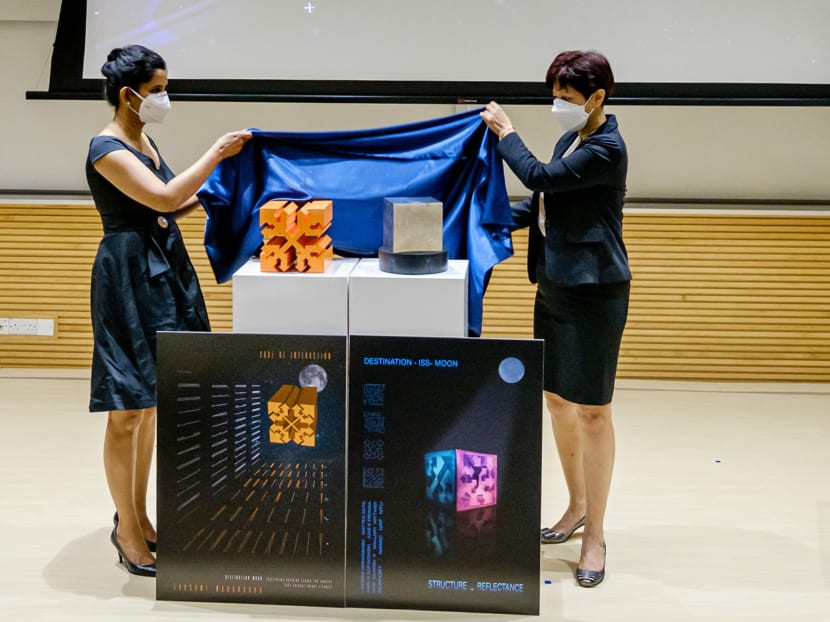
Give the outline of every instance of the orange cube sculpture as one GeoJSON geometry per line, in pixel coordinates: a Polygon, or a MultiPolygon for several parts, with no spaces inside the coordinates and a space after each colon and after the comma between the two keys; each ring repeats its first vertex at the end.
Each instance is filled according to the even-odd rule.
{"type": "Polygon", "coordinates": [[[302,203],[278,200],[273,200],[260,207],[260,226],[263,237],[263,245],[260,256],[260,269],[264,272],[284,272],[294,270],[302,272],[324,272],[327,264],[333,257],[332,240],[326,233],[331,224],[333,215],[333,205],[331,200],[314,200],[302,203]]]}

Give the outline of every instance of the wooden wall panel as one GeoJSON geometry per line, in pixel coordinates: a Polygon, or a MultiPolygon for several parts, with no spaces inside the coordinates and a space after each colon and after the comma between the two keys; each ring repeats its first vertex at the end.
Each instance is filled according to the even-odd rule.
{"type": "MultiPolygon", "coordinates": [[[[830,216],[800,215],[638,213],[626,212],[625,233],[634,276],[629,319],[624,336],[619,369],[620,378],[738,381],[783,381],[830,382],[830,216]]],[[[87,367],[92,353],[88,305],[90,269],[101,233],[100,219],[90,203],[63,204],[0,204],[0,317],[40,317],[56,319],[55,337],[0,336],[0,367],[87,367]]],[[[526,233],[514,235],[516,255],[495,268],[484,302],[484,337],[530,338],[535,287],[526,282],[526,233]]],[[[204,214],[198,213],[179,223],[203,286],[214,331],[230,331],[232,314],[231,283],[216,284],[203,247],[204,214]]]]}
{"type": "MultiPolygon", "coordinates": [[[[55,337],[8,335],[0,335],[0,367],[86,367],[90,365],[92,344],[89,311],[89,285],[91,268],[102,232],[100,219],[94,207],[88,203],[58,204],[0,204],[0,317],[51,318],[55,320],[55,337]]],[[[204,214],[198,211],[180,223],[186,243],[201,280],[213,327],[217,331],[231,331],[231,283],[217,285],[210,269],[203,243],[204,214]]]]}
{"type": "MultiPolygon", "coordinates": [[[[618,374],[621,378],[737,381],[830,382],[830,215],[688,214],[626,212],[625,235],[633,276],[629,317],[623,339],[618,374]]],[[[515,279],[524,277],[525,233],[515,235],[516,256],[496,268],[485,299],[485,335],[496,337],[531,337],[532,287],[519,285],[515,279]]]]}

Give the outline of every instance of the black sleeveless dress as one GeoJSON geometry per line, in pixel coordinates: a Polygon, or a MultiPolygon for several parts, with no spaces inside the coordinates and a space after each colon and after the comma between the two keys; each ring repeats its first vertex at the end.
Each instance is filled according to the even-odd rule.
{"type": "Polygon", "coordinates": [[[113,136],[96,136],[91,141],[86,166],[86,177],[95,205],[101,216],[104,232],[92,269],[91,288],[91,313],[94,342],[91,377],[90,412],[149,408],[156,405],[156,332],[161,331],[210,331],[208,315],[196,273],[188,255],[173,215],[157,212],[129,198],[98,173],[93,166],[94,162],[112,151],[126,149],[133,153],[162,181],[168,181],[175,176],[160,156],[160,168],[151,159],[113,136]]]}

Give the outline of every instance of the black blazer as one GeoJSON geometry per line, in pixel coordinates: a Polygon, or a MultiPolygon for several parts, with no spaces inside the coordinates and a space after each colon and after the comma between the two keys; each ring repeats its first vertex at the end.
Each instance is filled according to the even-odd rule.
{"type": "Polygon", "coordinates": [[[568,157],[563,159],[562,155],[576,138],[576,132],[567,132],[557,141],[551,161],[544,163],[535,158],[516,133],[509,134],[497,145],[497,151],[522,183],[533,192],[531,197],[513,206],[513,230],[529,226],[528,274],[531,282],[536,283],[540,277],[553,284],[565,287],[587,284],[620,282],[632,279],[622,235],[622,212],[628,163],[626,146],[619,132],[615,115],[608,115],[606,123],[582,142],[568,157]],[[544,193],[546,220],[544,237],[537,226],[540,193],[544,193]],[[544,275],[536,274],[540,251],[544,253],[544,275]]]}

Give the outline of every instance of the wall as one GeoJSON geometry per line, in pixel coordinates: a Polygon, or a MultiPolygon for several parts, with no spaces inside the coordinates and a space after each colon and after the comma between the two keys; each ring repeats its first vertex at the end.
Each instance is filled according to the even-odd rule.
{"type": "MultiPolygon", "coordinates": [[[[720,212],[700,212],[689,221],[667,203],[656,219],[627,212],[626,230],[635,276],[632,292],[632,310],[622,352],[620,377],[654,378],[830,381],[830,334],[827,322],[830,238],[827,215],[792,214],[783,219],[759,209],[736,220],[720,212]]],[[[827,147],[830,142],[830,108],[619,107],[608,111],[618,114],[630,151],[629,197],[683,199],[830,200],[827,147]]],[[[58,338],[5,337],[0,340],[1,366],[87,366],[89,353],[88,276],[100,225],[90,204],[61,208],[35,202],[4,210],[0,222],[0,316],[57,318],[58,338]]],[[[59,0],[3,3],[0,12],[0,108],[1,151],[0,189],[39,193],[86,190],[82,168],[89,140],[112,115],[105,102],[25,100],[25,91],[46,89],[59,0]]],[[[294,130],[346,129],[396,124],[455,113],[455,106],[175,103],[167,124],[151,130],[173,170],[181,170],[199,155],[220,132],[241,127],[294,130]]],[[[533,290],[525,281],[521,241],[517,235],[517,256],[498,267],[485,301],[485,336],[528,337],[533,290]]],[[[509,107],[515,125],[538,155],[550,153],[554,124],[546,107],[509,107]]],[[[213,285],[209,273],[201,274],[216,329],[229,330],[230,287],[213,285]]],[[[202,272],[206,270],[199,219],[188,219],[188,245],[202,272]]],[[[527,192],[510,176],[509,192],[519,196],[527,192]]]]}
{"type": "MultiPolygon", "coordinates": [[[[629,196],[633,198],[798,199],[825,200],[830,198],[830,179],[826,146],[830,141],[830,107],[676,107],[630,106],[607,109],[618,115],[630,152],[629,196]]],[[[110,107],[102,101],[57,101],[25,100],[26,91],[45,91],[48,86],[50,58],[60,0],[7,2],[0,9],[0,85],[0,134],[3,138],[3,165],[0,169],[0,190],[17,189],[40,191],[86,190],[83,167],[88,141],[111,117],[110,107]]],[[[242,127],[307,131],[385,126],[452,114],[457,110],[453,105],[308,104],[176,102],[173,94],[174,109],[163,126],[150,129],[174,171],[186,167],[221,133],[242,127]]],[[[546,106],[516,106],[507,108],[521,134],[540,157],[549,155],[556,130],[546,106]]],[[[527,192],[509,175],[509,192],[519,196],[527,192]]]]}
{"type": "MultiPolygon", "coordinates": [[[[830,214],[822,216],[786,212],[762,216],[726,210],[680,213],[676,210],[633,208],[627,210],[625,235],[633,273],[630,312],[622,344],[618,378],[749,381],[830,382],[830,221],[830,214]]],[[[0,317],[54,319],[55,336],[0,335],[0,367],[88,367],[92,348],[89,312],[89,274],[101,232],[100,221],[92,204],[86,201],[9,203],[0,200],[0,317]]],[[[515,235],[516,255],[495,268],[484,302],[483,337],[531,338],[534,288],[527,282],[525,266],[526,233],[515,235]]],[[[202,243],[205,214],[198,212],[182,221],[182,231],[201,279],[214,331],[231,331],[232,284],[215,284],[202,243]]]]}

